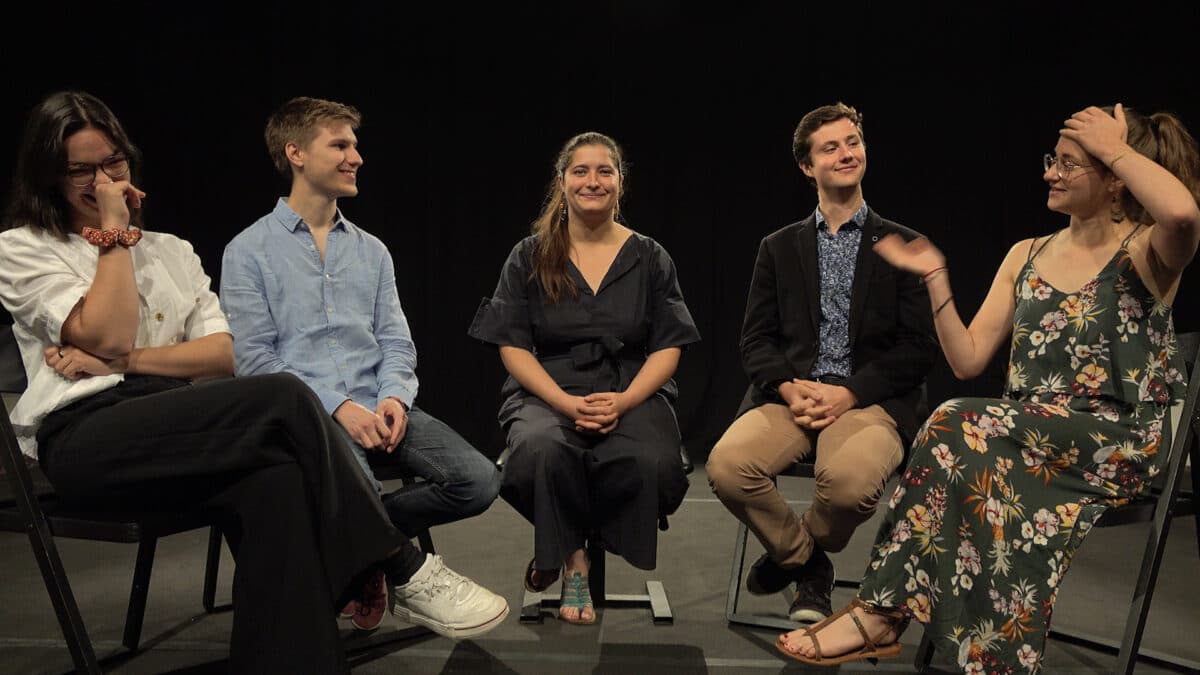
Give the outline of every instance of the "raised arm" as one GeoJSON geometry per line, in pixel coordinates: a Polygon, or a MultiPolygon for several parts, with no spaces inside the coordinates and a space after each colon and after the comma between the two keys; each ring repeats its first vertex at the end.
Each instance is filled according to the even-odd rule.
{"type": "MultiPolygon", "coordinates": [[[[86,296],[80,299],[62,324],[61,335],[57,342],[71,344],[105,359],[110,359],[127,356],[134,346],[138,328],[139,303],[131,251],[123,246],[116,245],[100,250],[95,276],[86,296]]],[[[95,185],[95,195],[100,215],[100,227],[105,230],[123,230],[128,227],[130,216],[129,205],[140,209],[141,199],[146,195],[127,181],[95,185]]]]}
{"type": "MultiPolygon", "coordinates": [[[[1151,262],[1160,266],[1169,278],[1159,288],[1165,288],[1175,281],[1195,255],[1200,241],[1200,213],[1195,194],[1172,172],[1127,144],[1128,126],[1123,105],[1115,104],[1113,116],[1094,106],[1076,113],[1065,122],[1061,135],[1078,143],[1084,150],[1104,164],[1146,210],[1155,224],[1150,236],[1151,262]]],[[[1195,179],[1194,148],[1182,127],[1172,121],[1159,125],[1157,136],[1160,155],[1178,153],[1193,160],[1188,168],[1195,179]]]]}
{"type": "Polygon", "coordinates": [[[895,267],[914,273],[925,281],[934,315],[934,327],[948,363],[958,379],[970,379],[982,372],[1011,331],[1012,318],[1015,310],[1014,287],[1028,241],[1019,243],[1011,249],[997,272],[987,296],[969,326],[964,325],[954,302],[944,255],[927,239],[922,238],[907,242],[897,235],[887,235],[874,246],[879,255],[895,267]]]}

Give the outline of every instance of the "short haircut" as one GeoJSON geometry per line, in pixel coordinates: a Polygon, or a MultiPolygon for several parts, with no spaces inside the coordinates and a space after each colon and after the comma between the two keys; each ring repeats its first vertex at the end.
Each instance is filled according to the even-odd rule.
{"type": "Polygon", "coordinates": [[[798,125],[793,136],[793,155],[796,162],[808,166],[812,166],[810,136],[820,127],[843,118],[850,120],[855,126],[860,137],[863,137],[862,117],[856,109],[841,102],[835,104],[822,106],[811,111],[804,116],[798,125]]]}
{"type": "Polygon", "coordinates": [[[276,169],[285,177],[291,178],[291,165],[286,154],[287,143],[294,143],[301,147],[307,146],[319,133],[320,129],[336,122],[349,124],[352,129],[357,129],[361,123],[361,114],[356,108],[342,103],[309,97],[297,97],[286,102],[268,118],[264,134],[266,145],[276,169]]]}

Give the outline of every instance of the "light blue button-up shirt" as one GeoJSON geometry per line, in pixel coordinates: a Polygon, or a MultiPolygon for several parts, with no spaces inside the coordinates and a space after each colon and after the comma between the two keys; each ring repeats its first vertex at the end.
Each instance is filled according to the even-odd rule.
{"type": "Polygon", "coordinates": [[[330,414],[348,398],[374,411],[381,399],[395,397],[411,408],[418,391],[415,345],[398,297],[392,258],[382,241],[352,224],[339,211],[326,241],[326,259],[322,260],[308,226],[282,197],[273,211],[236,236],[225,249],[221,274],[220,300],[233,333],[237,375],[290,372],[312,387],[330,414]]]}

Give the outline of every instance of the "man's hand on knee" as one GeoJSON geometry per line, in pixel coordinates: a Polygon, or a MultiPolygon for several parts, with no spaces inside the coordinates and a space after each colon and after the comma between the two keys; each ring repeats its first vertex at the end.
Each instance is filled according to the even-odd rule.
{"type": "Polygon", "coordinates": [[[354,401],[347,399],[333,413],[334,418],[349,434],[352,440],[364,448],[370,450],[380,449],[386,446],[386,440],[391,436],[391,431],[386,423],[380,416],[354,401]]]}

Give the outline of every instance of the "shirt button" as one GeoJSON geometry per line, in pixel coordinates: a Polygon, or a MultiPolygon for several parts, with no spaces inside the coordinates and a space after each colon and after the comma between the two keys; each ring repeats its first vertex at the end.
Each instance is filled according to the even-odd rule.
{"type": "Polygon", "coordinates": [[[162,312],[157,312],[155,315],[155,319],[160,322],[164,321],[164,316],[162,312]]]}
{"type": "Polygon", "coordinates": [[[325,274],[325,278],[331,280],[332,278],[331,274],[327,274],[329,273],[325,274]]]}
{"type": "Polygon", "coordinates": [[[334,308],[331,306],[330,306],[326,308],[326,310],[328,313],[332,313],[334,312],[334,308]]]}
{"type": "Polygon", "coordinates": [[[335,345],[337,344],[337,340],[335,339],[330,339],[329,342],[331,345],[335,345]]]}

